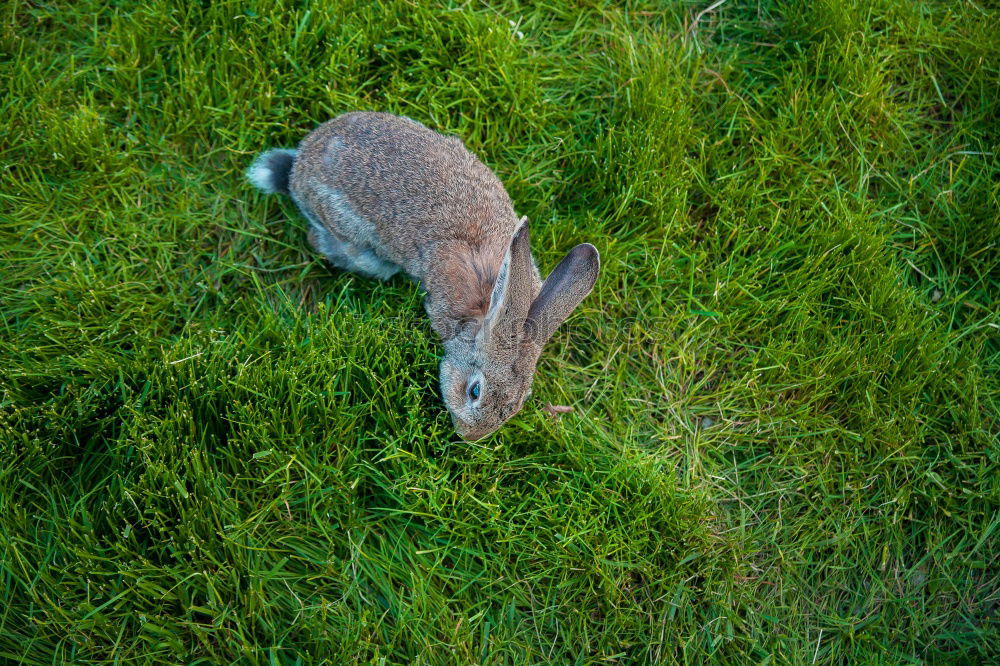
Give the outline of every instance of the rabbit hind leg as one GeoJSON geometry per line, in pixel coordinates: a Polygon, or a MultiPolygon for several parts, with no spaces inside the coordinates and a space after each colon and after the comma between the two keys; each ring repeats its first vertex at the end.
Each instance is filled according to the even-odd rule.
{"type": "Polygon", "coordinates": [[[341,240],[336,237],[317,221],[310,219],[309,241],[313,248],[325,256],[332,265],[340,269],[352,272],[368,278],[384,280],[388,280],[400,270],[398,266],[382,259],[369,250],[341,240]]]}
{"type": "MultiPolygon", "coordinates": [[[[367,247],[344,240],[329,230],[320,220],[308,202],[293,188],[291,195],[297,206],[309,222],[309,242],[319,252],[324,255],[333,266],[372,279],[388,280],[400,270],[399,266],[380,257],[367,247]]],[[[320,192],[325,196],[319,201],[324,213],[344,223],[352,223],[363,222],[339,197],[335,191],[324,187],[320,192]]]]}

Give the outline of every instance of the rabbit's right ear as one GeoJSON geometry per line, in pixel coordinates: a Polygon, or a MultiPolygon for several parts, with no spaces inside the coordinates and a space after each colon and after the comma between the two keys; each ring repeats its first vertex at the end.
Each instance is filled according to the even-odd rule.
{"type": "Polygon", "coordinates": [[[491,294],[489,307],[484,319],[487,329],[498,321],[520,321],[525,317],[528,307],[524,291],[530,291],[531,281],[531,256],[527,217],[522,217],[518,227],[513,234],[500,268],[491,294]]]}
{"type": "Polygon", "coordinates": [[[527,315],[526,330],[535,344],[542,347],[559,326],[572,312],[592,289],[599,274],[600,262],[598,250],[590,243],[583,243],[573,248],[556,267],[545,280],[539,293],[532,304],[527,315]]]}
{"type": "Polygon", "coordinates": [[[496,320],[496,316],[501,310],[506,300],[508,289],[510,273],[511,255],[510,247],[508,247],[494,283],[490,298],[489,306],[484,318],[484,323],[488,325],[491,322],[496,320]]]}

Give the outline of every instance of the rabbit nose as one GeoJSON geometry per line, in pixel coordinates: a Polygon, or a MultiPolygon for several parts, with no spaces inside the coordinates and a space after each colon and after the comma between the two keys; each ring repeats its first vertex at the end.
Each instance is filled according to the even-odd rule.
{"type": "Polygon", "coordinates": [[[474,442],[481,439],[490,433],[491,429],[481,428],[470,428],[458,431],[460,436],[466,441],[470,442],[474,442]]]}
{"type": "Polygon", "coordinates": [[[469,442],[473,442],[479,440],[491,433],[493,429],[486,427],[475,427],[459,420],[453,417],[453,421],[456,431],[462,439],[469,442]]]}

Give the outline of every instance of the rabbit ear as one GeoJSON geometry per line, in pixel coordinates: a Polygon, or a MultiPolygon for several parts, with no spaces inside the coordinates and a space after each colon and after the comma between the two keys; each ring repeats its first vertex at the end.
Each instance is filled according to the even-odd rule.
{"type": "Polygon", "coordinates": [[[511,252],[509,246],[502,262],[491,292],[490,301],[488,310],[484,317],[484,323],[493,322],[505,303],[508,289],[511,259],[511,252]]]}
{"type": "Polygon", "coordinates": [[[484,320],[488,327],[498,321],[522,320],[526,315],[530,295],[525,298],[523,292],[531,287],[531,272],[532,268],[527,217],[522,217],[519,225],[513,235],[492,290],[489,308],[484,320]]]}
{"type": "Polygon", "coordinates": [[[532,304],[527,315],[526,332],[531,340],[539,346],[543,346],[559,326],[572,312],[592,289],[599,274],[600,263],[598,250],[588,242],[573,248],[563,259],[545,280],[539,293],[532,304]]]}

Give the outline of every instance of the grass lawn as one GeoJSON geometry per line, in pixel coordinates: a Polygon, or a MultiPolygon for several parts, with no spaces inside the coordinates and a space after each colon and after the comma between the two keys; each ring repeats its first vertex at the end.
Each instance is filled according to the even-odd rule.
{"type": "Polygon", "coordinates": [[[546,663],[995,663],[1000,655],[1000,11],[992,0],[752,1],[476,3],[219,1],[73,2],[9,0],[0,6],[0,660],[26,663],[499,664],[546,663]],[[351,109],[396,111],[461,137],[504,181],[519,213],[530,216],[535,254],[544,273],[574,244],[589,240],[602,252],[602,274],[594,291],[545,349],[526,409],[489,440],[469,445],[456,438],[437,390],[438,347],[413,284],[401,276],[383,284],[335,272],[308,249],[304,222],[288,199],[261,196],[242,179],[243,170],[263,148],[294,145],[319,122],[351,109]],[[550,417],[547,403],[575,408],[550,417]]]}

